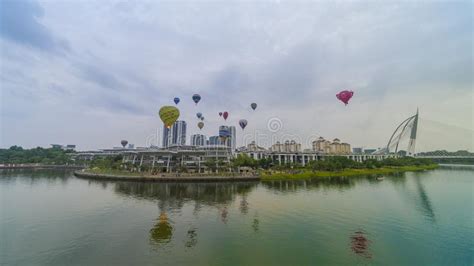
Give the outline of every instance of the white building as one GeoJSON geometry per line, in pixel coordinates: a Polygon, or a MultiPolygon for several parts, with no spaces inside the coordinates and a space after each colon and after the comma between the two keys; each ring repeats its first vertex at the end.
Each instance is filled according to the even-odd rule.
{"type": "Polygon", "coordinates": [[[328,154],[340,155],[345,154],[351,154],[351,151],[350,144],[346,143],[341,143],[339,139],[337,138],[334,139],[333,142],[326,140],[322,137],[321,137],[317,139],[319,140],[313,141],[312,145],[313,151],[328,154]]]}
{"type": "Polygon", "coordinates": [[[234,126],[230,126],[228,127],[229,129],[230,137],[227,144],[231,149],[232,153],[235,152],[236,148],[236,127],[234,126]]]}
{"type": "Polygon", "coordinates": [[[164,147],[168,147],[171,145],[176,145],[181,146],[186,145],[186,122],[184,121],[177,121],[170,127],[172,128],[166,128],[168,127],[164,126],[163,131],[163,135],[162,146],[164,147]]]}
{"type": "Polygon", "coordinates": [[[204,135],[200,134],[193,134],[192,136],[191,134],[190,145],[193,146],[202,146],[206,145],[206,137],[204,135]]]}
{"type": "Polygon", "coordinates": [[[299,152],[301,152],[301,144],[299,143],[297,143],[293,140],[290,141],[288,140],[284,142],[286,143],[281,143],[278,141],[274,144],[271,146],[270,151],[273,152],[286,152],[284,153],[290,152],[294,153],[299,152]]]}

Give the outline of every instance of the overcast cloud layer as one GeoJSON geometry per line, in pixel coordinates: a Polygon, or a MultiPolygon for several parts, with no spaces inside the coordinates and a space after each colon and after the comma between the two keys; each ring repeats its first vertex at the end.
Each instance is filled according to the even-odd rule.
{"type": "MultiPolygon", "coordinates": [[[[471,1],[415,2],[333,2],[325,1],[300,3],[286,2],[159,2],[142,0],[135,2],[93,1],[2,1],[0,39],[1,58],[0,81],[1,90],[0,147],[19,145],[26,147],[47,146],[52,143],[77,144],[80,150],[118,146],[122,138],[138,146],[156,144],[156,135],[162,128],[157,112],[160,106],[173,104],[172,99],[177,96],[181,98],[181,118],[188,122],[188,135],[199,132],[194,114],[198,111],[204,113],[206,125],[202,132],[208,136],[217,134],[217,128],[222,122],[216,113],[226,110],[230,112],[229,124],[236,125],[239,118],[246,118],[249,122],[246,133],[258,132],[279,138],[295,134],[306,144],[317,136],[332,138],[337,137],[353,146],[380,147],[384,145],[397,124],[420,108],[420,120],[418,151],[440,149],[474,149],[473,124],[473,7],[471,1]],[[335,94],[345,88],[355,90],[355,96],[347,107],[336,100],[335,94]],[[281,119],[283,128],[274,134],[267,129],[267,121],[272,118],[281,119]],[[202,101],[196,107],[191,100],[192,93],[201,93],[202,101]],[[257,112],[252,112],[249,105],[252,101],[259,104],[257,112]]],[[[239,131],[239,144],[249,140],[239,131]]]]}

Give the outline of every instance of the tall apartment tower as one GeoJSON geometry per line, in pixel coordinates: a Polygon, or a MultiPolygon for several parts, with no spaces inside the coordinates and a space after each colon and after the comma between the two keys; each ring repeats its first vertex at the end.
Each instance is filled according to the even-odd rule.
{"type": "Polygon", "coordinates": [[[170,146],[171,145],[177,145],[181,146],[186,144],[186,122],[184,121],[177,121],[168,129],[165,125],[163,131],[163,135],[162,146],[166,148],[170,146]]]}
{"type": "Polygon", "coordinates": [[[193,134],[192,136],[191,134],[190,144],[193,146],[204,146],[206,143],[206,137],[204,135],[200,134],[193,134]]]}

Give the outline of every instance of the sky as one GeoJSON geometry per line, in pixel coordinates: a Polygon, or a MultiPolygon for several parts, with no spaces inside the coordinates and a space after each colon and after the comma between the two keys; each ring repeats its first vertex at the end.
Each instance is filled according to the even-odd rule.
{"type": "Polygon", "coordinates": [[[1,0],[0,5],[0,126],[0,148],[6,148],[16,144],[27,148],[54,144],[76,144],[79,151],[119,146],[123,138],[139,147],[159,144],[162,125],[157,112],[162,105],[174,105],[173,98],[180,97],[180,118],[188,123],[187,143],[191,134],[216,135],[220,124],[238,126],[239,119],[247,119],[249,124],[243,132],[239,127],[237,141],[239,146],[253,140],[266,147],[276,140],[295,139],[306,148],[320,135],[328,139],[338,138],[354,147],[377,148],[385,145],[396,126],[419,109],[420,119],[416,151],[428,151],[437,149],[474,151],[473,28],[473,3],[469,1],[303,1],[208,1],[35,1],[1,0]],[[334,95],[345,88],[356,92],[346,107],[334,95]],[[205,125],[201,131],[197,127],[196,112],[203,112],[205,125]],[[200,94],[202,99],[197,106],[190,100],[194,93],[200,94]],[[229,111],[229,119],[225,122],[218,115],[218,111],[229,111]],[[255,112],[249,107],[252,102],[259,104],[255,112]]]}

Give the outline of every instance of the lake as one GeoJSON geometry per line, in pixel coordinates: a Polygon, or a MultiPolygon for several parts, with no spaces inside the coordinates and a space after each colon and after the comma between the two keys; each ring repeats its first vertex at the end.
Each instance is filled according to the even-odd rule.
{"type": "Polygon", "coordinates": [[[367,176],[318,180],[239,183],[146,183],[95,181],[76,178],[68,170],[4,170],[0,172],[0,264],[13,265],[276,265],[340,265],[344,264],[401,265],[473,265],[474,213],[473,193],[474,187],[474,168],[447,167],[431,171],[388,175],[382,180],[367,176]]]}

